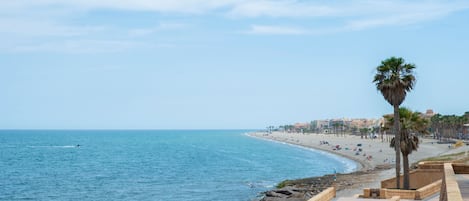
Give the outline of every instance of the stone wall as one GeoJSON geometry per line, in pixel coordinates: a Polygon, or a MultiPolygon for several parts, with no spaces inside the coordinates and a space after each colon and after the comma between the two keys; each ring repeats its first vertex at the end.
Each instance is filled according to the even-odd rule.
{"type": "Polygon", "coordinates": [[[469,165],[456,163],[453,163],[452,165],[453,171],[454,169],[455,174],[469,174],[469,165]]]}
{"type": "MultiPolygon", "coordinates": [[[[410,189],[418,189],[442,179],[443,175],[443,170],[441,169],[420,169],[412,171],[411,171],[409,175],[410,177],[410,189]]],[[[383,180],[381,183],[381,188],[390,188],[388,189],[396,188],[396,179],[394,178],[389,178],[391,179],[383,180]]],[[[399,186],[403,186],[403,177],[401,174],[401,185],[399,186]]]]}
{"type": "Polygon", "coordinates": [[[385,189],[381,189],[380,199],[389,199],[393,197],[399,197],[402,199],[415,199],[416,197],[417,192],[415,190],[411,190],[385,189]]]}
{"type": "MultiPolygon", "coordinates": [[[[362,197],[368,198],[372,198],[389,199],[393,197],[399,197],[402,199],[423,199],[441,191],[442,179],[444,175],[444,169],[442,163],[419,163],[419,169],[410,172],[410,188],[415,190],[409,190],[395,189],[396,185],[396,179],[392,178],[381,181],[381,189],[364,189],[364,193],[362,197]]],[[[403,186],[403,176],[401,176],[401,186],[403,186]]]]}
{"type": "Polygon", "coordinates": [[[450,163],[445,163],[444,166],[444,173],[443,182],[440,193],[440,201],[463,201],[463,200],[458,184],[456,180],[455,173],[453,169],[453,165],[450,163]]]}
{"type": "Polygon", "coordinates": [[[417,190],[415,197],[415,199],[420,200],[430,196],[438,192],[440,192],[442,183],[442,180],[438,180],[440,181],[435,182],[418,189],[417,190]]]}
{"type": "Polygon", "coordinates": [[[333,199],[336,195],[336,191],[334,187],[329,187],[320,193],[316,195],[307,201],[329,201],[333,199]]]}
{"type": "Polygon", "coordinates": [[[438,169],[443,170],[443,164],[446,162],[442,161],[422,161],[424,162],[419,162],[418,165],[418,169],[438,169]]]}

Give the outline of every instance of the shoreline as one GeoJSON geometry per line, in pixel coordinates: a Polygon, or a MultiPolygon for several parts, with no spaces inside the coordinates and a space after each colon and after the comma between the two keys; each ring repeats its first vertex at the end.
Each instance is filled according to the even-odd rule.
{"type": "MultiPolygon", "coordinates": [[[[251,137],[294,145],[325,152],[331,154],[353,160],[356,164],[362,166],[357,168],[350,173],[345,173],[337,174],[338,178],[337,180],[346,184],[337,190],[337,197],[351,197],[356,194],[362,193],[362,189],[367,187],[374,188],[379,188],[381,181],[395,176],[395,165],[394,160],[395,154],[394,149],[389,147],[389,141],[378,139],[367,139],[352,135],[338,136],[334,134],[325,134],[307,133],[309,134],[276,132],[269,133],[263,132],[252,132],[246,134],[251,137]],[[339,144],[339,149],[336,148],[339,144]]],[[[409,156],[409,163],[412,164],[426,158],[467,150],[469,146],[466,146],[463,150],[459,148],[455,149],[450,149],[447,144],[437,144],[435,139],[421,139],[421,143],[418,150],[409,156]]],[[[323,175],[316,178],[325,178],[330,177],[330,175],[323,175]]],[[[385,136],[385,139],[392,136],[385,136]]]]}
{"type": "Polygon", "coordinates": [[[302,148],[307,149],[314,152],[318,152],[322,154],[329,155],[329,157],[336,157],[343,158],[349,160],[355,164],[353,165],[357,166],[351,170],[344,173],[343,174],[351,173],[361,171],[367,171],[366,167],[369,167],[370,165],[351,157],[344,154],[339,153],[331,151],[331,150],[322,149],[310,146],[306,146],[299,143],[290,142],[282,141],[264,137],[261,137],[256,134],[257,132],[255,133],[246,133],[247,136],[262,140],[270,141],[276,143],[283,143],[287,144],[291,146],[296,146],[302,148]]]}
{"type": "MultiPolygon", "coordinates": [[[[319,134],[313,133],[307,134],[293,133],[289,133],[273,132],[272,134],[268,134],[264,132],[252,132],[247,134],[248,136],[260,139],[274,142],[279,143],[284,143],[305,148],[323,152],[351,160],[357,164],[357,166],[354,170],[350,172],[367,171],[372,170],[378,165],[366,160],[362,159],[358,157],[351,156],[350,154],[346,154],[340,151],[333,150],[331,142],[329,145],[324,144],[322,145],[314,145],[311,143],[303,142],[305,141],[292,136],[305,136],[316,135],[321,138],[324,137],[325,141],[329,140],[332,138],[343,138],[345,137],[328,136],[334,134],[319,134]],[[282,137],[278,137],[277,135],[286,135],[282,137]]],[[[356,136],[348,136],[344,138],[354,137],[356,136]]],[[[384,164],[377,164],[382,165],[384,164]]]]}

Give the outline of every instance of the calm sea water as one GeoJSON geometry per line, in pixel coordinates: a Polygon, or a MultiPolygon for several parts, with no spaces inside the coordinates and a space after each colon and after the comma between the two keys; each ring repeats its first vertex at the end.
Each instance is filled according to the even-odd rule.
{"type": "Polygon", "coordinates": [[[246,201],[254,199],[261,192],[272,188],[282,180],[329,174],[335,169],[339,172],[353,171],[357,166],[353,161],[327,154],[289,145],[249,137],[244,134],[249,131],[231,130],[212,130],[178,131],[174,130],[148,131],[5,131],[0,131],[0,200],[83,200],[87,201],[118,200],[204,201],[209,200],[234,201],[246,201]]]}

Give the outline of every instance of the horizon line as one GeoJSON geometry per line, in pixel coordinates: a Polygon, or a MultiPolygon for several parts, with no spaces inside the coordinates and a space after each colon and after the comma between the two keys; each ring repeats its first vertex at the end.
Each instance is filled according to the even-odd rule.
{"type": "Polygon", "coordinates": [[[207,130],[263,130],[258,128],[257,129],[249,128],[161,128],[155,129],[157,128],[148,128],[150,129],[143,128],[0,128],[0,131],[17,130],[31,131],[35,130],[37,131],[41,130],[46,131],[155,131],[176,130],[202,130],[200,131],[207,130]]]}

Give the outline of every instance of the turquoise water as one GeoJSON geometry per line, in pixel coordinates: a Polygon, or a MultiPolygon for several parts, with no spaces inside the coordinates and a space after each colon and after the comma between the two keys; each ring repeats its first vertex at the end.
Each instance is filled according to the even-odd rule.
{"type": "Polygon", "coordinates": [[[0,200],[86,200],[90,201],[109,200],[149,200],[176,201],[180,200],[195,201],[217,200],[226,201],[245,201],[254,199],[261,192],[269,189],[282,180],[329,174],[335,169],[339,172],[351,172],[357,165],[350,160],[298,147],[254,138],[244,135],[249,131],[233,130],[203,130],[185,131],[168,130],[146,131],[12,131],[0,131],[0,200]]]}

